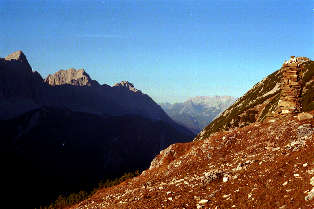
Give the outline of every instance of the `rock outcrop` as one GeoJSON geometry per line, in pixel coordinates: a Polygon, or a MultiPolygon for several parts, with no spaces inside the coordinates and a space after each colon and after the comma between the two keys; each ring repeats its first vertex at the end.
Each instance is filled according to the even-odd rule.
{"type": "Polygon", "coordinates": [[[77,86],[90,86],[92,85],[92,81],[89,75],[82,69],[77,70],[73,68],[71,68],[67,70],[61,70],[51,75],[48,75],[48,76],[45,80],[46,83],[52,86],[61,85],[65,85],[67,84],[77,86]]]}
{"type": "Polygon", "coordinates": [[[27,65],[28,68],[31,68],[25,55],[20,49],[19,51],[17,51],[11,54],[4,58],[7,61],[13,61],[23,63],[23,64],[27,65]]]}
{"type": "Polygon", "coordinates": [[[281,70],[282,76],[281,87],[280,85],[281,91],[280,98],[278,104],[279,114],[281,114],[296,113],[301,111],[301,106],[300,101],[302,90],[302,86],[301,73],[303,67],[304,67],[303,63],[310,62],[310,59],[303,57],[296,57],[292,56],[290,60],[285,62],[282,67],[281,70]]]}
{"type": "Polygon", "coordinates": [[[142,93],[141,91],[135,88],[133,84],[127,81],[122,81],[118,83],[117,83],[114,85],[112,86],[118,88],[123,88],[129,90],[133,92],[142,93]]]}

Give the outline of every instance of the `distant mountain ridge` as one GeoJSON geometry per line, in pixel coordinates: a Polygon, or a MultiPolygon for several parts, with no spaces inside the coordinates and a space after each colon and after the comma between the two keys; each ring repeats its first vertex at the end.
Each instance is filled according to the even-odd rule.
{"type": "Polygon", "coordinates": [[[198,96],[190,99],[182,103],[177,103],[173,104],[167,103],[161,103],[161,106],[166,112],[170,117],[178,123],[188,128],[195,133],[197,133],[202,129],[210,122],[214,119],[234,102],[236,98],[229,96],[198,96]]]}
{"type": "Polygon", "coordinates": [[[173,121],[152,98],[135,88],[133,84],[125,80],[112,86],[105,84],[101,85],[90,77],[83,69],[75,69],[61,70],[43,79],[40,74],[32,69],[22,51],[18,51],[4,58],[0,58],[0,130],[1,134],[0,151],[0,156],[3,173],[9,186],[3,188],[13,197],[20,201],[12,201],[11,208],[31,208],[47,204],[47,201],[55,200],[59,194],[76,191],[82,189],[90,189],[103,178],[115,177],[125,172],[146,169],[149,165],[150,161],[163,149],[173,143],[191,141],[195,135],[186,128],[173,121]],[[32,187],[32,193],[28,189],[32,187]]]}
{"type": "Polygon", "coordinates": [[[5,119],[12,118],[18,115],[39,107],[44,106],[65,107],[75,111],[86,112],[95,114],[114,115],[135,114],[155,120],[161,120],[173,123],[166,113],[147,95],[136,89],[130,82],[124,81],[116,84],[112,87],[106,84],[101,85],[96,81],[91,79],[89,75],[82,69],[77,70],[72,68],[65,70],[61,70],[53,74],[49,75],[44,80],[37,71],[33,72],[23,52],[17,51],[6,57],[0,59],[0,96],[1,100],[0,105],[0,119],[5,119]]]}

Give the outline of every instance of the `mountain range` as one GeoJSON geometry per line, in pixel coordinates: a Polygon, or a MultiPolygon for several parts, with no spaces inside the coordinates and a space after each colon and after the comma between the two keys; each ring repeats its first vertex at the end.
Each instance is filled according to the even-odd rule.
{"type": "Polygon", "coordinates": [[[140,176],[128,180],[116,186],[100,189],[94,195],[70,208],[76,209],[91,208],[230,208],[313,208],[314,192],[314,143],[313,139],[314,131],[314,89],[314,61],[304,57],[293,57],[284,63],[280,70],[276,71],[258,83],[200,132],[192,142],[173,144],[160,152],[151,163],[150,168],[142,172],[140,176]]]}
{"type": "Polygon", "coordinates": [[[161,106],[164,110],[173,120],[182,125],[188,128],[196,134],[198,133],[205,127],[214,119],[221,113],[231,105],[233,104],[236,98],[229,96],[197,96],[186,101],[182,103],[176,103],[172,104],[168,103],[160,103],[161,106]]]}
{"type": "Polygon", "coordinates": [[[37,72],[32,70],[25,56],[22,51],[18,51],[4,58],[0,58],[0,71],[1,75],[0,86],[1,109],[0,114],[0,119],[7,119],[37,108],[43,106],[65,107],[74,111],[105,115],[117,115],[134,114],[155,120],[160,120],[172,123],[173,122],[161,108],[147,95],[138,90],[130,83],[126,81],[110,86],[105,84],[101,85],[96,81],[91,79],[89,75],[82,69],[76,70],[72,68],[67,70],[61,70],[52,75],[48,75],[47,79],[42,79],[41,75],[37,72]]]}
{"type": "Polygon", "coordinates": [[[191,131],[175,122],[147,95],[135,88],[133,84],[127,81],[123,81],[112,86],[101,84],[94,80],[82,69],[75,69],[61,70],[43,79],[40,74],[32,69],[26,57],[22,51],[17,51],[4,58],[0,58],[0,121],[1,143],[0,151],[4,177],[7,183],[7,194],[15,194],[10,197],[22,200],[13,202],[12,208],[33,208],[55,199],[59,194],[91,188],[102,179],[109,177],[116,177],[127,171],[143,170],[148,167],[151,160],[163,149],[173,143],[191,141],[195,135],[191,131]],[[32,192],[28,191],[32,188],[32,192]]]}

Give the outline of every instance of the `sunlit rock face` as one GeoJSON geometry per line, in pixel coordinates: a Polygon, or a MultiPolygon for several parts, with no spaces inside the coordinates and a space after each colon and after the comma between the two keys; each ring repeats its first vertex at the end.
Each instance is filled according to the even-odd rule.
{"type": "Polygon", "coordinates": [[[45,82],[52,86],[59,85],[66,85],[66,84],[78,86],[90,86],[92,85],[92,81],[88,74],[82,69],[77,70],[73,68],[71,68],[67,70],[61,70],[51,75],[47,75],[49,76],[45,79],[45,82]]]}
{"type": "Polygon", "coordinates": [[[133,84],[127,81],[121,81],[120,83],[116,83],[113,87],[124,88],[129,90],[135,92],[141,93],[141,91],[135,88],[133,84]]]}

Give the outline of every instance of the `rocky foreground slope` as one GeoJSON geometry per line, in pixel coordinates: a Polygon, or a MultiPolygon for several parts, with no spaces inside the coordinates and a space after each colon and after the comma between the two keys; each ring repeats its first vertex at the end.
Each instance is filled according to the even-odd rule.
{"type": "Polygon", "coordinates": [[[300,121],[293,116],[289,116],[275,122],[256,123],[228,132],[220,132],[210,138],[183,144],[174,144],[161,152],[152,162],[150,168],[139,176],[114,187],[98,191],[95,195],[72,208],[206,208],[306,208],[313,206],[314,194],[314,162],[313,119],[300,121]]]}
{"type": "Polygon", "coordinates": [[[140,175],[117,186],[100,190],[92,197],[71,208],[196,208],[312,208],[314,201],[314,145],[313,92],[313,62],[308,59],[293,57],[290,61],[286,62],[282,69],[274,73],[259,83],[223,114],[218,121],[225,120],[226,124],[214,122],[207,127],[193,142],[173,144],[156,156],[152,162],[150,168],[140,175]],[[294,75],[285,77],[285,72],[290,71],[292,66],[294,75]],[[238,114],[233,117],[229,113],[238,114]]]}

